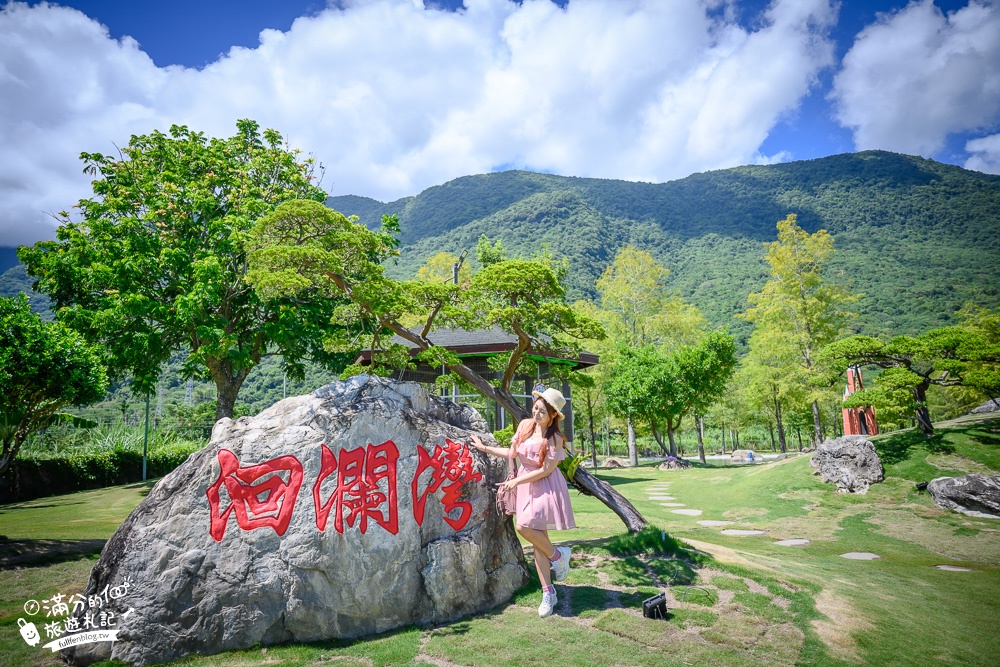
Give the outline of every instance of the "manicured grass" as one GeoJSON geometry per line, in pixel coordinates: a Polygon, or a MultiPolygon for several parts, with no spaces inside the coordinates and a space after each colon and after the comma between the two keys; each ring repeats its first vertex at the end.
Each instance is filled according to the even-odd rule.
{"type": "MultiPolygon", "coordinates": [[[[597,501],[573,494],[578,530],[553,534],[560,543],[573,545],[573,571],[559,590],[560,603],[554,617],[539,620],[535,611],[542,595],[536,581],[516,593],[511,603],[479,616],[434,628],[409,628],[362,640],[262,648],[183,660],[183,665],[414,665],[418,664],[489,665],[575,664],[580,665],[991,665],[1000,653],[1000,638],[994,627],[1000,612],[1000,521],[968,517],[936,508],[914,482],[970,470],[1000,471],[1000,419],[961,420],[929,440],[905,432],[877,439],[888,477],[864,496],[840,494],[813,475],[806,456],[750,468],[694,468],[682,471],[659,471],[653,466],[599,471],[655,525],[640,535],[623,535],[620,521],[597,501]],[[641,601],[661,590],[667,590],[670,613],[666,622],[641,617],[641,601]],[[649,496],[665,484],[685,507],[703,510],[702,516],[677,515],[649,496]],[[698,519],[733,520],[732,528],[765,530],[765,535],[752,537],[723,536],[720,527],[699,526],[698,519]],[[882,557],[876,561],[846,560],[839,555],[849,551],[870,551],[882,557]],[[775,540],[798,537],[812,540],[804,547],[777,547],[775,540]],[[943,563],[970,566],[974,572],[946,572],[931,567],[943,563]]],[[[14,539],[80,540],[107,538],[148,489],[134,485],[0,507],[0,533],[14,539]]],[[[93,556],[4,571],[4,588],[0,593],[0,665],[57,664],[49,657],[23,643],[15,622],[25,599],[82,591],[93,556]]]]}
{"type": "Polygon", "coordinates": [[[156,480],[126,485],[73,493],[0,506],[0,534],[11,539],[82,540],[87,539],[107,539],[149,492],[156,480]]]}

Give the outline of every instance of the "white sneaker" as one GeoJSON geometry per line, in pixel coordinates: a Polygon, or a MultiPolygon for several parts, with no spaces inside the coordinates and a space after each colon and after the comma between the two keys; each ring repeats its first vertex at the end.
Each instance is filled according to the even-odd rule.
{"type": "Polygon", "coordinates": [[[543,597],[542,602],[538,609],[538,613],[540,617],[546,617],[552,614],[557,603],[557,596],[555,592],[550,593],[543,593],[543,597]]]}
{"type": "Polygon", "coordinates": [[[552,565],[554,572],[554,577],[555,581],[561,582],[567,577],[570,567],[571,548],[567,547],[556,547],[556,551],[560,556],[552,565]]]}

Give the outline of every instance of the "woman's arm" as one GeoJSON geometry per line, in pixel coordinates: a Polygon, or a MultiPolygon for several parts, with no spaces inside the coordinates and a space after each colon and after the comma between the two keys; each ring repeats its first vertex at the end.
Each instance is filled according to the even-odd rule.
{"type": "Polygon", "coordinates": [[[522,483],[528,483],[543,479],[551,474],[558,467],[558,462],[554,456],[563,445],[562,441],[557,440],[554,444],[552,450],[546,457],[541,468],[532,472],[498,484],[499,487],[509,490],[522,483]]]}
{"type": "Polygon", "coordinates": [[[509,456],[510,452],[509,448],[490,447],[483,444],[477,435],[471,435],[471,444],[473,448],[486,453],[497,457],[506,458],[509,456]]]}

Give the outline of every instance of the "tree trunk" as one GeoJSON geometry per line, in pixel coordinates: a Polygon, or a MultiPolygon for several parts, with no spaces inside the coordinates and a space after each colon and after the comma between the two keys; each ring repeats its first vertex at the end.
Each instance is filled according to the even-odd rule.
{"type": "Polygon", "coordinates": [[[915,417],[919,428],[928,437],[934,434],[934,430],[927,407],[926,390],[930,383],[926,380],[913,387],[913,394],[918,406],[915,413],[915,417]]]}
{"type": "Polygon", "coordinates": [[[814,400],[812,403],[812,410],[814,426],[813,441],[813,446],[817,446],[823,441],[822,428],[818,404],[818,401],[814,400]]]}
{"type": "Polygon", "coordinates": [[[706,464],[705,452],[703,438],[704,427],[703,418],[696,416],[695,421],[697,436],[699,459],[702,464],[706,464]]]}
{"type": "Polygon", "coordinates": [[[628,446],[629,458],[631,466],[635,467],[638,465],[638,461],[635,428],[630,415],[627,420],[628,436],[628,446]]]}
{"type": "Polygon", "coordinates": [[[631,533],[642,531],[648,524],[644,518],[634,507],[631,503],[607,483],[599,479],[583,468],[578,467],[573,480],[576,488],[597,498],[612,510],[623,522],[631,533]]]}
{"type": "Polygon", "coordinates": [[[593,414],[593,405],[591,397],[588,392],[587,405],[588,403],[589,430],[592,448],[591,453],[592,466],[596,471],[597,465],[597,445],[593,414]]]}
{"type": "Polygon", "coordinates": [[[721,434],[721,442],[722,454],[726,454],[726,427],[723,421],[720,428],[721,434]]]}
{"type": "Polygon", "coordinates": [[[778,440],[781,453],[787,453],[787,448],[785,430],[783,424],[783,417],[781,401],[776,399],[775,402],[775,412],[778,434],[778,440]]]}
{"type": "Polygon", "coordinates": [[[798,443],[798,448],[800,452],[801,452],[803,448],[802,441],[801,433],[801,429],[797,424],[796,427],[796,431],[798,443]]]}
{"type": "Polygon", "coordinates": [[[230,362],[208,358],[206,362],[217,389],[217,403],[215,419],[216,422],[223,418],[232,418],[239,391],[250,369],[243,369],[234,373],[230,362]]]}
{"type": "Polygon", "coordinates": [[[768,424],[769,430],[770,441],[772,452],[776,452],[777,449],[774,430],[774,426],[769,420],[768,424]]]}
{"type": "Polygon", "coordinates": [[[674,429],[672,425],[668,424],[667,431],[669,442],[670,456],[677,458],[677,450],[675,442],[674,433],[674,429]]]}
{"type": "Polygon", "coordinates": [[[656,427],[655,423],[651,423],[651,430],[655,440],[663,453],[665,457],[668,455],[668,451],[662,440],[662,436],[656,427]]]}

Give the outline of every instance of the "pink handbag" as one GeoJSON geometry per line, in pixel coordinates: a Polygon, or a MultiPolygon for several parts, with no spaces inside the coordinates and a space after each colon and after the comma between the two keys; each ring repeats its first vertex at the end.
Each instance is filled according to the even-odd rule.
{"type": "MultiPolygon", "coordinates": [[[[498,487],[496,497],[496,507],[498,515],[514,515],[516,512],[516,502],[517,494],[516,490],[505,490],[501,487],[498,487]]],[[[508,474],[504,481],[509,481],[515,479],[517,474],[516,456],[508,456],[509,470],[508,474]]]]}

